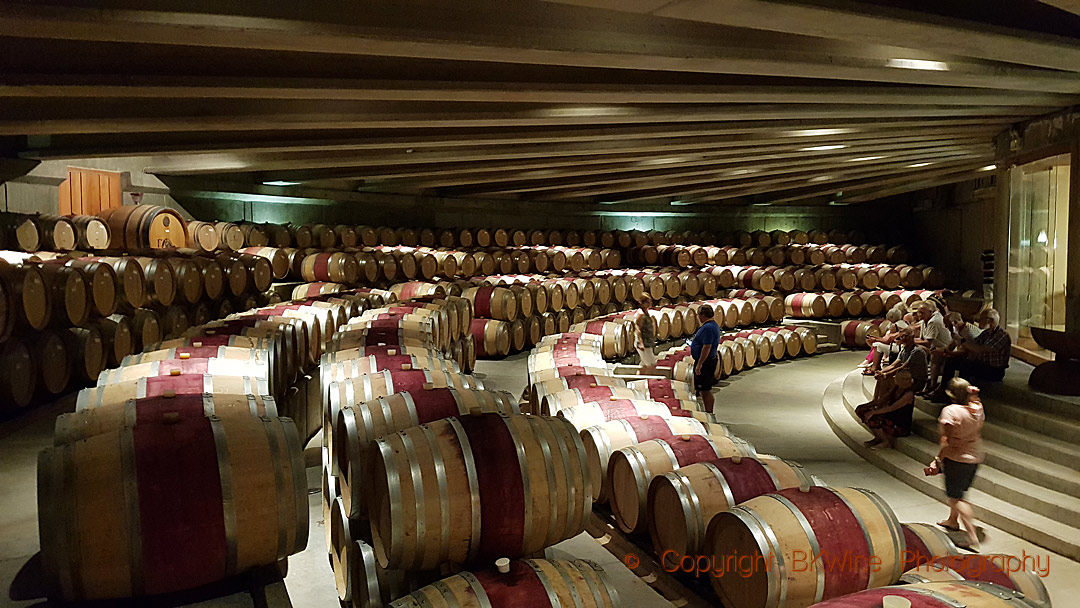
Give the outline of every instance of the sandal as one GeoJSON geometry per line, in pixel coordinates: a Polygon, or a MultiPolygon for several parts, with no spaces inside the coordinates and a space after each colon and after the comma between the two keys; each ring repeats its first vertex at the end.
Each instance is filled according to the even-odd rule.
{"type": "Polygon", "coordinates": [[[951,532],[957,532],[961,531],[960,525],[952,526],[950,525],[947,520],[943,521],[937,523],[938,526],[947,530],[951,532]]]}

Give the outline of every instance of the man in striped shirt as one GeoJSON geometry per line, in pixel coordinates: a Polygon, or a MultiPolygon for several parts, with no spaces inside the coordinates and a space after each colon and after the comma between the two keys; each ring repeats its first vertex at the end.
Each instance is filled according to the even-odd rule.
{"type": "MultiPolygon", "coordinates": [[[[946,358],[942,375],[942,387],[957,373],[966,380],[995,381],[1003,380],[1011,353],[1011,339],[1005,330],[1000,327],[1000,316],[997,310],[988,309],[980,314],[977,320],[982,332],[972,340],[965,340],[956,351],[956,355],[946,358]]],[[[940,386],[933,396],[933,400],[943,402],[947,399],[940,386]]]]}

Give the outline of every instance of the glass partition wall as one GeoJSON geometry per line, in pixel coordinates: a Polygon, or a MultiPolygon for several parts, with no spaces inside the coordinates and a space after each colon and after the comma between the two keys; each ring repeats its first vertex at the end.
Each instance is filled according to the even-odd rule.
{"type": "Polygon", "coordinates": [[[1070,168],[1071,156],[1065,154],[1014,167],[1010,171],[1010,204],[1006,327],[1015,344],[1050,358],[1052,353],[1043,350],[1032,340],[1030,327],[1042,327],[1063,331],[1065,327],[1065,287],[1067,263],[1070,168]]]}

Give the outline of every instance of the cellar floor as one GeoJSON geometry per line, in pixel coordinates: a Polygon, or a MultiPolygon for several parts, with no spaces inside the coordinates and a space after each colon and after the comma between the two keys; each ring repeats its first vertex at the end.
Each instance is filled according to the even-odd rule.
{"type": "MultiPolygon", "coordinates": [[[[754,444],[758,451],[794,460],[833,486],[853,485],[870,489],[882,496],[904,522],[936,522],[946,514],[946,507],[868,463],[846,448],[831,430],[820,413],[824,387],[857,364],[863,356],[857,352],[840,352],[768,365],[743,372],[725,381],[717,394],[717,415],[733,432],[754,444]]],[[[38,550],[36,506],[36,453],[50,443],[54,416],[73,409],[73,397],[69,397],[0,425],[0,589],[0,606],[31,606],[43,603],[27,564],[38,550]]],[[[298,608],[321,608],[336,605],[336,595],[325,551],[318,469],[312,467],[309,471],[311,526],[308,549],[289,559],[289,571],[285,582],[292,605],[298,608]]],[[[988,526],[983,552],[1036,555],[1050,571],[1044,581],[1057,606],[1071,606],[1069,598],[1080,594],[1080,564],[988,526]]],[[[646,607],[671,605],[586,533],[555,546],[552,556],[586,558],[600,563],[611,576],[625,606],[646,607]]],[[[487,386],[520,394],[526,384],[526,353],[500,361],[479,361],[477,372],[487,386]]],[[[236,593],[219,598],[196,602],[190,605],[223,606],[254,606],[249,594],[236,593]]]]}

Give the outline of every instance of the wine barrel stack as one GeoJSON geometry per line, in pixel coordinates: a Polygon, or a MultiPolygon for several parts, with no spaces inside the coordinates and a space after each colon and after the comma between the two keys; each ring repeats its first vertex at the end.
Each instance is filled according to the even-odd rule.
{"type": "Polygon", "coordinates": [[[57,417],[53,445],[39,455],[38,496],[43,570],[58,598],[69,601],[120,599],[188,590],[278,563],[305,548],[309,531],[306,467],[303,454],[304,443],[321,428],[322,408],[309,409],[296,385],[318,373],[317,361],[339,326],[370,309],[396,300],[388,290],[359,289],[247,311],[189,328],[176,338],[149,345],[97,376],[95,386],[79,391],[74,412],[57,417]]]}
{"type": "Polygon", "coordinates": [[[523,413],[515,396],[491,389],[469,372],[474,364],[472,327],[477,298],[445,294],[441,285],[420,289],[398,285],[392,292],[406,297],[387,305],[370,308],[337,327],[320,356],[318,390],[308,393],[323,410],[323,502],[328,556],[341,602],[357,606],[427,605],[458,601],[482,593],[495,597],[556,597],[585,606],[616,606],[617,596],[600,568],[590,562],[540,559],[546,548],[583,531],[593,503],[586,455],[577,430],[563,418],[523,413]],[[548,496],[540,502],[529,496],[548,496]]]}
{"type": "MultiPolygon", "coordinates": [[[[0,370],[0,408],[9,413],[94,381],[101,370],[158,341],[177,337],[188,327],[260,306],[329,294],[359,286],[392,289],[405,298],[442,293],[469,298],[478,312],[468,329],[476,356],[492,359],[529,349],[545,336],[619,313],[629,314],[643,294],[653,296],[661,339],[676,339],[695,331],[694,301],[722,299],[727,327],[747,327],[787,317],[861,319],[845,336],[844,345],[862,349],[875,331],[865,324],[897,302],[910,303],[940,292],[920,288],[941,286],[943,275],[931,267],[909,266],[904,248],[863,244],[861,234],[789,231],[718,234],[677,232],[469,229],[440,230],[319,224],[297,225],[186,221],[175,210],[148,204],[106,209],[98,216],[0,215],[0,244],[11,250],[0,254],[0,295],[8,304],[0,318],[0,370]],[[745,314],[747,300],[753,304],[753,314],[745,314]]],[[[625,354],[627,343],[614,336],[607,345],[625,354]]]]}
{"type": "Polygon", "coordinates": [[[925,524],[901,524],[883,499],[866,490],[828,487],[796,463],[761,453],[702,408],[693,388],[693,361],[682,344],[658,353],[658,368],[647,376],[633,365],[638,300],[649,295],[659,341],[676,341],[698,330],[700,307],[710,305],[722,330],[717,379],[766,363],[817,353],[818,337],[805,320],[840,319],[843,344],[858,349],[891,329],[879,316],[897,304],[911,305],[943,291],[940,271],[910,264],[904,248],[869,245],[860,233],[812,231],[698,232],[392,228],[350,225],[188,221],[171,208],[135,204],[77,217],[2,215],[0,221],[0,408],[19,408],[78,387],[75,411],[57,417],[53,445],[39,455],[39,513],[42,569],[61,601],[113,600],[182,591],[277,566],[307,546],[309,525],[305,447],[317,435],[326,549],[339,601],[351,606],[534,605],[615,607],[619,596],[600,566],[584,560],[555,559],[547,549],[582,532],[598,516],[660,563],[687,556],[791,556],[793,552],[849,554],[855,565],[840,573],[820,562],[798,572],[769,560],[745,576],[709,577],[717,600],[730,608],[786,608],[869,597],[903,581],[941,596],[990,584],[1040,598],[1038,581],[952,560],[946,574],[919,574],[923,562],[959,557],[949,539],[925,524]],[[473,374],[478,358],[497,358],[528,351],[527,389],[519,399],[473,374]]]}
{"type": "MultiPolygon", "coordinates": [[[[707,413],[695,410],[688,348],[671,349],[661,355],[656,375],[640,376],[624,365],[617,374],[608,321],[599,319],[574,331],[545,337],[530,353],[525,405],[530,411],[555,414],[572,422],[580,432],[591,476],[597,511],[638,548],[637,556],[652,555],[654,570],[677,571],[690,560],[691,568],[683,576],[689,586],[701,586],[691,567],[705,557],[711,569],[724,568],[724,577],[713,571],[706,577],[718,604],[733,608],[804,608],[811,605],[878,607],[886,595],[921,599],[918,605],[953,606],[958,598],[1023,598],[1033,606],[1051,607],[1045,587],[1034,573],[1005,571],[1008,556],[963,556],[942,529],[928,524],[901,524],[884,499],[865,489],[828,487],[796,463],[757,452],[707,413]],[[819,555],[804,568],[791,565],[798,555],[819,555]]],[[[721,341],[721,375],[760,361],[815,352],[816,335],[805,328],[780,326],[725,333],[721,341]]]]}

